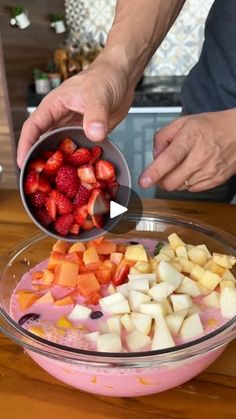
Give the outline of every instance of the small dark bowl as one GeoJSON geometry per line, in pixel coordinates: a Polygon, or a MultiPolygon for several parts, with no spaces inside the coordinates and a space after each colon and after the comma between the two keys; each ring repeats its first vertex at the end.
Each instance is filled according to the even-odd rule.
{"type": "MultiPolygon", "coordinates": [[[[50,150],[56,150],[57,146],[64,138],[69,137],[79,146],[91,148],[95,143],[89,140],[86,136],[82,128],[73,126],[67,127],[59,128],[44,135],[34,145],[26,157],[21,170],[19,183],[21,199],[28,214],[34,223],[45,233],[54,238],[71,242],[86,241],[96,238],[104,234],[104,230],[109,231],[116,225],[119,220],[119,217],[111,219],[107,216],[103,229],[99,229],[95,228],[89,231],[83,231],[78,235],[73,235],[61,236],[55,232],[53,228],[49,226],[49,228],[42,226],[35,217],[32,211],[31,207],[25,194],[23,184],[27,166],[30,161],[38,157],[41,151],[50,150]]],[[[131,184],[131,179],[128,165],[124,157],[116,145],[106,138],[101,144],[103,151],[103,159],[108,160],[113,163],[116,169],[117,179],[118,183],[124,187],[119,188],[116,201],[122,205],[127,206],[129,201],[131,184]]]]}

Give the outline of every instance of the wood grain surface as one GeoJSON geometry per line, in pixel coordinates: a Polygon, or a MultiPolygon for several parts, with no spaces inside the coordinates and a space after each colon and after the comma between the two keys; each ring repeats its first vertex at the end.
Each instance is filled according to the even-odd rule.
{"type": "MultiPolygon", "coordinates": [[[[236,419],[236,342],[232,342],[220,358],[207,370],[191,381],[172,390],[159,394],[137,398],[111,398],[87,394],[67,386],[50,376],[39,367],[17,346],[5,336],[0,335],[0,419],[7,419],[97,419],[139,419],[143,418],[158,419],[183,419],[188,418],[213,419],[236,419]]],[[[236,207],[222,204],[215,204],[152,200],[145,202],[145,209],[155,212],[163,211],[192,217],[213,224],[236,235],[236,225],[235,221],[236,207]]],[[[23,209],[17,192],[4,190],[1,194],[0,203],[0,252],[9,249],[23,239],[38,231],[32,224],[23,209]]]]}

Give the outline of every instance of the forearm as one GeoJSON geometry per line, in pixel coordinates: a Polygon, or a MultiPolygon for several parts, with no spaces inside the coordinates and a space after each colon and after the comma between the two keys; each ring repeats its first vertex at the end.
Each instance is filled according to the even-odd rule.
{"type": "Polygon", "coordinates": [[[105,49],[98,60],[107,60],[120,66],[130,84],[136,84],[139,80],[146,66],[176,19],[186,0],[118,0],[117,3],[115,18],[111,29],[109,33],[105,49]]]}

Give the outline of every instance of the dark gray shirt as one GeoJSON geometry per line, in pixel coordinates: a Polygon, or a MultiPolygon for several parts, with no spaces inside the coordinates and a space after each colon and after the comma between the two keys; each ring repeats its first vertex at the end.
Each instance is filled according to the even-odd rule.
{"type": "Polygon", "coordinates": [[[191,114],[210,111],[217,111],[224,110],[236,107],[236,0],[216,0],[213,4],[206,22],[205,31],[205,40],[199,60],[190,72],[184,84],[181,97],[184,108],[186,112],[191,114]]]}

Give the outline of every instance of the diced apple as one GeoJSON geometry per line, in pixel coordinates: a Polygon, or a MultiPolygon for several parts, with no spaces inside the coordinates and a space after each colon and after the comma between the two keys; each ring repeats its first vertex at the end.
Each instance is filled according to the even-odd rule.
{"type": "Polygon", "coordinates": [[[175,251],[177,257],[181,257],[188,260],[188,254],[185,246],[183,245],[178,247],[177,247],[175,251]]]}
{"type": "Polygon", "coordinates": [[[127,246],[125,254],[125,259],[128,261],[139,262],[137,261],[144,262],[148,262],[148,259],[146,251],[143,245],[139,244],[135,245],[127,246]]]}
{"type": "Polygon", "coordinates": [[[180,286],[184,276],[171,266],[170,263],[169,263],[165,261],[161,261],[157,267],[157,270],[158,276],[162,282],[167,282],[175,287],[173,288],[176,289],[180,286]]]}
{"type": "Polygon", "coordinates": [[[110,295],[102,298],[99,301],[99,303],[102,309],[106,307],[114,304],[121,301],[125,300],[125,299],[122,293],[117,292],[115,293],[110,295]]]}
{"type": "Polygon", "coordinates": [[[68,319],[72,321],[84,320],[88,319],[92,311],[91,309],[85,306],[78,304],[76,304],[71,312],[68,316],[68,319]]]}
{"type": "Polygon", "coordinates": [[[103,334],[108,333],[108,329],[106,321],[101,321],[98,326],[98,329],[99,333],[103,334]]]}
{"type": "Polygon", "coordinates": [[[210,294],[211,292],[211,290],[203,286],[199,283],[198,282],[199,289],[200,287],[201,295],[206,296],[210,294]]]}
{"type": "Polygon", "coordinates": [[[121,340],[118,334],[114,333],[105,333],[107,334],[98,335],[97,340],[97,350],[100,352],[121,352],[122,348],[121,340]]]}
{"type": "Polygon", "coordinates": [[[125,298],[128,298],[129,291],[128,288],[128,284],[126,283],[121,285],[120,285],[116,287],[116,292],[118,292],[122,294],[125,298]]]}
{"type": "Polygon", "coordinates": [[[134,330],[134,326],[132,321],[131,319],[131,315],[129,314],[125,314],[121,316],[120,320],[121,324],[125,329],[128,332],[132,332],[130,331],[134,330]]]}
{"type": "Polygon", "coordinates": [[[107,311],[114,314],[121,314],[130,313],[130,307],[128,302],[125,298],[123,301],[120,301],[111,305],[107,306],[106,312],[107,311]]]}
{"type": "Polygon", "coordinates": [[[182,309],[189,308],[192,306],[192,302],[191,298],[187,295],[183,294],[179,294],[177,295],[171,295],[171,297],[170,297],[173,307],[173,309],[175,312],[180,310],[182,309]]]}
{"type": "Polygon", "coordinates": [[[234,289],[235,287],[235,283],[233,281],[229,280],[221,280],[220,285],[220,291],[221,291],[225,288],[227,287],[230,288],[234,289]]]}
{"type": "Polygon", "coordinates": [[[227,288],[224,288],[220,294],[219,300],[220,302],[220,306],[221,312],[223,317],[227,318],[231,318],[235,316],[236,314],[236,289],[234,289],[226,287],[227,288]]]}
{"type": "Polygon", "coordinates": [[[180,330],[179,333],[181,337],[184,341],[189,341],[199,337],[203,335],[204,334],[204,330],[198,313],[193,313],[184,320],[180,330]]]}
{"type": "Polygon", "coordinates": [[[209,259],[211,258],[211,254],[209,250],[205,244],[200,244],[202,245],[197,245],[196,247],[204,250],[206,254],[208,260],[209,259]]]}
{"type": "Polygon", "coordinates": [[[213,253],[213,255],[212,257],[214,262],[216,262],[216,263],[224,268],[226,268],[231,269],[235,263],[236,259],[233,257],[223,254],[217,253],[213,253]]]}
{"type": "Polygon", "coordinates": [[[42,279],[45,285],[49,285],[53,284],[53,283],[55,279],[55,274],[51,271],[47,269],[46,268],[43,272],[43,277],[42,279]]]}
{"type": "Polygon", "coordinates": [[[204,265],[204,269],[207,270],[208,270],[221,276],[223,276],[224,272],[225,272],[225,268],[222,267],[216,263],[211,259],[209,259],[207,263],[204,265]]]}
{"type": "Polygon", "coordinates": [[[188,315],[196,313],[201,313],[202,311],[202,310],[199,304],[197,304],[193,303],[192,305],[188,310],[188,315]]]}
{"type": "Polygon", "coordinates": [[[154,300],[158,302],[160,302],[165,299],[170,295],[172,294],[175,289],[175,287],[167,282],[163,282],[158,284],[157,284],[148,291],[148,295],[154,300]]]}
{"type": "Polygon", "coordinates": [[[154,302],[150,302],[148,303],[144,303],[140,305],[139,309],[140,313],[146,314],[150,316],[154,319],[157,318],[160,313],[164,315],[166,313],[164,313],[162,304],[154,302]]]}
{"type": "Polygon", "coordinates": [[[188,309],[183,309],[168,315],[165,318],[167,325],[171,334],[176,335],[177,335],[187,314],[188,314],[188,309]]]}
{"type": "Polygon", "coordinates": [[[130,269],[130,274],[134,275],[135,274],[140,274],[140,270],[139,272],[136,268],[132,267],[130,269]]]}
{"type": "Polygon", "coordinates": [[[196,297],[200,295],[201,295],[201,291],[197,283],[191,279],[185,276],[180,286],[176,291],[177,293],[181,293],[189,295],[191,297],[196,297]]]}
{"type": "Polygon", "coordinates": [[[108,331],[112,333],[113,332],[118,334],[119,336],[121,332],[121,329],[120,316],[113,316],[115,317],[111,317],[106,320],[108,329],[108,331]]]}
{"type": "Polygon", "coordinates": [[[163,260],[165,261],[169,261],[171,260],[167,255],[163,253],[159,253],[158,255],[154,256],[154,261],[155,259],[156,263],[158,263],[163,260]]]}
{"type": "Polygon", "coordinates": [[[235,282],[236,280],[234,276],[230,270],[229,269],[225,269],[224,274],[222,276],[222,280],[231,280],[235,282]]]}
{"type": "Polygon", "coordinates": [[[149,264],[151,265],[152,269],[151,273],[152,271],[152,273],[156,273],[157,263],[157,261],[153,258],[149,258],[149,264]]]}
{"type": "Polygon", "coordinates": [[[129,274],[128,277],[129,280],[140,279],[148,279],[149,285],[150,286],[152,286],[155,282],[156,284],[156,274],[154,273],[148,273],[146,274],[140,273],[136,274],[129,274]]]}
{"type": "Polygon", "coordinates": [[[174,258],[175,257],[175,253],[173,249],[171,248],[170,244],[165,244],[160,250],[160,254],[165,254],[170,260],[174,258]]]}
{"type": "Polygon", "coordinates": [[[140,351],[141,350],[151,345],[151,338],[148,336],[143,334],[137,330],[134,330],[126,336],[126,343],[129,350],[129,351],[134,352],[140,351]]]}
{"type": "Polygon", "coordinates": [[[132,312],[131,315],[131,320],[134,326],[137,330],[145,335],[147,335],[150,333],[152,322],[152,317],[146,314],[136,312],[132,312]]]}
{"type": "Polygon", "coordinates": [[[202,299],[202,304],[207,307],[221,308],[220,307],[219,298],[219,293],[215,291],[212,291],[211,293],[202,299]]]}
{"type": "Polygon", "coordinates": [[[185,244],[176,233],[172,233],[172,234],[168,236],[168,240],[172,249],[175,251],[179,246],[181,246],[185,245],[185,244]]]}
{"type": "Polygon", "coordinates": [[[196,246],[188,250],[188,256],[191,261],[195,264],[197,264],[201,266],[203,266],[206,264],[207,260],[207,254],[205,250],[196,246]]]}
{"type": "Polygon", "coordinates": [[[148,263],[150,262],[136,262],[136,265],[135,263],[134,268],[138,270],[139,272],[144,273],[151,273],[152,271],[152,266],[148,263]]]}
{"type": "Polygon", "coordinates": [[[190,272],[194,265],[191,261],[182,257],[179,257],[179,256],[175,258],[175,261],[179,262],[181,264],[182,268],[181,270],[182,272],[190,274],[190,272]]]}
{"type": "Polygon", "coordinates": [[[203,276],[205,272],[205,270],[200,266],[196,264],[195,263],[190,271],[190,275],[191,279],[192,279],[196,281],[200,281],[200,280],[203,276]]]}
{"type": "Polygon", "coordinates": [[[173,258],[170,262],[171,266],[177,271],[181,273],[182,271],[182,265],[178,260],[176,257],[174,260],[173,258]]]}
{"type": "Polygon", "coordinates": [[[172,307],[170,303],[168,298],[167,298],[161,302],[163,313],[164,315],[171,314],[173,312],[172,307]]]}
{"type": "Polygon", "coordinates": [[[136,290],[141,292],[145,292],[146,293],[149,289],[149,282],[147,278],[140,278],[136,277],[138,278],[129,278],[128,287],[129,290],[136,290]]]}
{"type": "Polygon", "coordinates": [[[108,289],[107,287],[107,292],[109,295],[114,294],[117,292],[116,289],[113,284],[109,284],[108,289]]]}
{"type": "Polygon", "coordinates": [[[155,322],[155,326],[154,333],[152,341],[151,349],[154,350],[158,350],[175,346],[175,343],[170,332],[166,322],[163,315],[159,314],[155,322]]]}
{"type": "Polygon", "coordinates": [[[129,290],[129,294],[128,298],[130,306],[133,312],[134,311],[139,311],[139,308],[141,304],[149,302],[151,300],[150,296],[135,290],[131,290],[130,292],[129,290]]]}
{"type": "Polygon", "coordinates": [[[86,339],[88,339],[90,342],[95,343],[96,343],[97,339],[99,335],[99,332],[97,331],[93,331],[95,332],[88,333],[85,335],[86,339]]]}
{"type": "Polygon", "coordinates": [[[205,287],[212,291],[215,289],[220,282],[221,281],[221,277],[217,274],[214,273],[210,271],[205,271],[202,277],[199,281],[199,285],[200,284],[205,287]]]}

